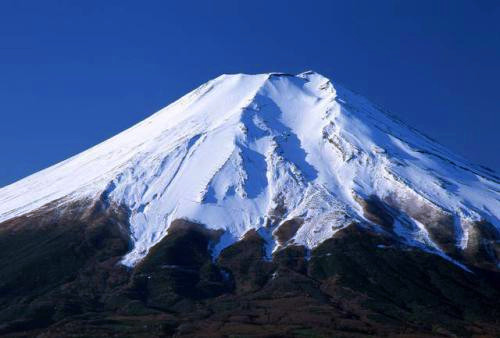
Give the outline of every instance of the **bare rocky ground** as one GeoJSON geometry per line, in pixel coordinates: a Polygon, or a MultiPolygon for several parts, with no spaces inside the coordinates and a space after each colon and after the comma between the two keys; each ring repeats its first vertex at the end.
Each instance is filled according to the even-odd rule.
{"type": "MultiPolygon", "coordinates": [[[[382,207],[379,201],[366,204],[367,218],[389,229],[386,233],[372,232],[361,224],[352,224],[310,252],[299,246],[289,246],[276,252],[270,260],[265,257],[264,241],[255,230],[248,232],[242,240],[223,250],[218,258],[213,260],[209,249],[222,233],[208,230],[201,225],[182,220],[174,221],[167,236],[133,269],[128,269],[117,263],[130,248],[126,210],[117,206],[109,206],[102,200],[89,206],[82,202],[63,209],[47,208],[0,224],[0,335],[17,337],[132,337],[204,336],[225,337],[358,337],[362,336],[445,337],[460,336],[491,337],[500,336],[500,275],[495,269],[468,261],[472,272],[468,272],[443,258],[396,244],[390,229],[392,222],[389,210],[382,207]]],[[[297,222],[280,231],[281,241],[285,242],[301,223],[297,222]]],[[[471,257],[480,261],[480,255],[471,253],[471,257]]],[[[477,228],[487,233],[488,225],[477,228]]]]}

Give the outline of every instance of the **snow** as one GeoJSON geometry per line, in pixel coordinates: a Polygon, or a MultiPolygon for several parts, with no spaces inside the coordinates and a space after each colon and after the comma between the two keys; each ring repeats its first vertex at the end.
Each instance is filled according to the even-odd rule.
{"type": "MultiPolygon", "coordinates": [[[[271,232],[284,221],[298,217],[305,220],[292,242],[312,248],[355,220],[364,220],[363,212],[355,197],[376,195],[382,199],[389,197],[457,215],[457,246],[467,246],[467,222],[484,219],[498,228],[500,211],[500,186],[498,178],[452,153],[447,149],[404,124],[360,96],[314,72],[306,72],[295,76],[277,73],[253,75],[223,75],[208,82],[140,123],[108,140],[78,155],[8,186],[0,189],[0,222],[33,211],[50,202],[66,203],[84,198],[95,198],[104,192],[111,201],[129,207],[133,250],[123,258],[123,265],[132,266],[147,254],[148,250],[166,235],[171,221],[182,218],[202,223],[210,228],[227,230],[213,250],[215,254],[243,236],[249,229],[257,229],[266,240],[268,254],[277,247],[271,232]]],[[[435,252],[439,250],[418,225],[410,230],[400,226],[398,230],[408,244],[435,252]]]]}

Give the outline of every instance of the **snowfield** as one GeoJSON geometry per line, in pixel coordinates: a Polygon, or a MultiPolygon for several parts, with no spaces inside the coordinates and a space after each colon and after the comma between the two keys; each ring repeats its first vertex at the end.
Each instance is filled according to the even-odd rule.
{"type": "Polygon", "coordinates": [[[252,75],[223,75],[208,82],[135,126],[80,154],[10,185],[0,189],[0,222],[31,212],[50,202],[64,203],[85,198],[96,198],[104,194],[108,199],[129,209],[133,250],[123,258],[123,265],[132,266],[166,235],[171,221],[182,218],[202,223],[210,228],[227,230],[215,250],[215,254],[241,237],[250,229],[257,229],[268,242],[269,254],[279,246],[272,233],[287,220],[301,219],[303,223],[290,241],[312,248],[354,221],[366,221],[360,201],[375,196],[405,213],[397,223],[396,231],[410,245],[444,255],[428,235],[421,219],[452,217],[456,232],[456,246],[467,247],[469,228],[474,221],[485,220],[500,228],[500,179],[492,172],[470,163],[386,113],[365,99],[312,71],[293,76],[279,73],[252,75]]]}

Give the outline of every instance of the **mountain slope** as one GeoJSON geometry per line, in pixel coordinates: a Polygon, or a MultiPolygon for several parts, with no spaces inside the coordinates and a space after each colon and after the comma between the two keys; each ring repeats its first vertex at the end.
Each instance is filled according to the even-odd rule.
{"type": "Polygon", "coordinates": [[[363,98],[311,71],[294,76],[278,73],[255,75],[223,75],[209,82],[130,129],[82,153],[0,190],[0,335],[49,337],[58,336],[160,336],[255,336],[259,337],[322,336],[358,337],[363,336],[436,337],[500,335],[500,281],[499,180],[491,170],[475,166],[382,111],[363,98]]]}
{"type": "Polygon", "coordinates": [[[152,248],[146,257],[130,269],[118,263],[128,250],[126,210],[99,201],[95,203],[82,202],[66,205],[64,209],[45,209],[4,222],[0,230],[0,335],[12,336],[47,337],[131,336],[138,337],[216,337],[239,336],[276,337],[333,336],[338,337],[385,336],[416,337],[497,336],[500,332],[499,274],[475,268],[472,273],[436,255],[399,246],[391,237],[383,233],[371,231],[361,224],[351,224],[309,252],[304,246],[291,245],[274,252],[271,259],[266,259],[266,243],[256,230],[249,230],[242,239],[222,250],[214,261],[211,250],[221,233],[185,220],[176,220],[170,226],[168,234],[152,248]]]}
{"type": "Polygon", "coordinates": [[[50,202],[61,205],[80,200],[103,198],[129,210],[133,250],[124,257],[123,264],[132,266],[145,256],[151,247],[165,236],[172,220],[188,219],[225,232],[214,250],[214,255],[243,236],[249,229],[258,229],[266,239],[269,253],[281,246],[293,243],[313,248],[353,222],[360,222],[394,232],[403,243],[445,256],[457,256],[473,246],[486,246],[487,258],[494,267],[498,262],[493,241],[498,239],[500,207],[499,179],[490,171],[470,164],[435,142],[408,127],[362,98],[312,71],[294,76],[276,73],[256,75],[223,75],[207,83],[128,130],[76,156],[6,187],[0,189],[0,222],[34,211],[50,202]],[[494,238],[477,243],[479,221],[486,224],[494,238]]]}

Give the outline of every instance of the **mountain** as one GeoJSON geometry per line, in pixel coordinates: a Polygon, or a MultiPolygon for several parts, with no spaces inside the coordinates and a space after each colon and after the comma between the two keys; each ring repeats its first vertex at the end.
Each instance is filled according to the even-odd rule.
{"type": "Polygon", "coordinates": [[[146,335],[319,335],[493,335],[499,332],[500,178],[490,169],[474,165],[351,91],[312,71],[294,75],[280,73],[223,75],[203,85],[133,127],[76,156],[0,189],[0,323],[0,333],[49,336],[125,334],[146,335]]]}

